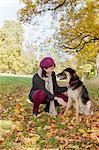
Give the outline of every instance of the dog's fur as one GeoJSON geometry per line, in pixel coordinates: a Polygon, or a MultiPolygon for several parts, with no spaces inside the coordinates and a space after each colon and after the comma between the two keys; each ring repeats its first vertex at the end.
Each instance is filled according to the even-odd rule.
{"type": "Polygon", "coordinates": [[[74,70],[71,68],[66,68],[66,69],[62,71],[62,72],[57,75],[61,80],[66,79],[67,79],[68,93],[68,101],[65,113],[66,115],[66,113],[71,106],[74,100],[75,104],[76,110],[76,118],[78,121],[79,114],[91,115],[92,114],[91,109],[91,101],[89,97],[88,92],[86,88],[83,84],[83,83],[79,78],[75,71],[76,70],[74,70]]]}

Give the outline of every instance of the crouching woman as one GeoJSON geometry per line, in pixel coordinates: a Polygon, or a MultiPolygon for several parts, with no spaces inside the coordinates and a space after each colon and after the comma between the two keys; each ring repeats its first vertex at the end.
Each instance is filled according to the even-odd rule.
{"type": "Polygon", "coordinates": [[[67,91],[67,87],[59,87],[56,80],[56,76],[54,71],[53,71],[55,67],[55,63],[53,59],[50,57],[45,57],[40,63],[38,72],[33,76],[32,83],[32,87],[29,94],[29,98],[33,104],[33,115],[37,115],[36,116],[41,112],[39,112],[39,108],[40,104],[44,104],[47,106],[44,109],[44,111],[49,113],[53,115],[56,115],[57,113],[55,109],[55,107],[57,104],[66,106],[67,100],[68,102],[68,97],[62,93],[66,91],[67,91]]]}

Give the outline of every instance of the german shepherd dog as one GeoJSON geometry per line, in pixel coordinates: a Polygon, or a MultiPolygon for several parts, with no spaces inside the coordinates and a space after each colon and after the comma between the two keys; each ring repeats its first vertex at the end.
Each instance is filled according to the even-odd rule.
{"type": "Polygon", "coordinates": [[[91,109],[91,101],[89,97],[88,92],[86,88],[83,84],[83,83],[79,78],[74,69],[70,68],[66,68],[66,69],[61,72],[62,73],[57,74],[57,77],[59,77],[61,81],[62,80],[67,79],[68,95],[68,101],[66,109],[64,113],[65,114],[66,114],[68,110],[71,106],[73,104],[73,100],[75,102],[76,116],[76,120],[78,120],[79,114],[90,115],[92,114],[91,109]]]}

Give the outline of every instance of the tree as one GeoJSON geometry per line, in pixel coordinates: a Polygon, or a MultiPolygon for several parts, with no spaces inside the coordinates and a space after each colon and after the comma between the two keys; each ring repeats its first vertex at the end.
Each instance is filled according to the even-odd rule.
{"type": "Polygon", "coordinates": [[[19,15],[21,21],[30,23],[33,17],[38,14],[46,13],[47,11],[51,11],[52,13],[52,15],[56,16],[55,18],[59,21],[60,25],[58,29],[57,34],[55,34],[56,41],[55,45],[57,49],[64,50],[65,52],[74,53],[76,54],[76,58],[78,59],[78,65],[79,63],[78,69],[82,64],[83,61],[83,64],[93,62],[93,61],[96,62],[96,56],[99,51],[98,47],[99,41],[99,24],[98,5],[98,0],[51,0],[50,1],[46,0],[40,0],[33,2],[35,1],[29,0],[21,0],[25,3],[25,7],[24,8],[20,10],[19,15]]]}
{"type": "Polygon", "coordinates": [[[97,76],[99,76],[99,53],[98,53],[96,58],[96,62],[97,72],[97,76]]]}
{"type": "Polygon", "coordinates": [[[72,15],[68,15],[69,20],[71,21],[68,27],[64,29],[65,28],[61,28],[61,30],[60,35],[61,33],[63,37],[62,39],[64,42],[62,46],[62,49],[63,47],[65,51],[72,51],[77,52],[76,57],[78,61],[77,69],[78,68],[83,65],[84,68],[85,64],[91,64],[95,69],[96,58],[97,54],[99,51],[98,47],[99,41],[99,25],[97,21],[98,17],[97,12],[98,5],[98,1],[96,0],[94,1],[89,1],[84,4],[84,8],[83,6],[79,11],[71,11],[72,15]]]}
{"type": "Polygon", "coordinates": [[[22,53],[23,47],[24,31],[23,26],[21,22],[13,21],[5,21],[5,22],[2,28],[0,28],[0,72],[3,73],[7,72],[6,73],[23,74],[29,74],[34,72],[37,68],[37,62],[35,56],[32,55],[32,58],[28,58],[27,56],[22,53]]]}
{"type": "Polygon", "coordinates": [[[64,45],[65,49],[73,49],[77,51],[81,50],[87,44],[93,41],[95,42],[95,41],[99,40],[98,34],[99,36],[98,18],[99,18],[97,13],[98,9],[98,0],[93,0],[95,1],[89,0],[90,1],[85,0],[81,1],[83,0],[61,0],[54,1],[42,0],[34,1],[34,2],[31,0],[20,0],[23,1],[25,3],[25,7],[20,10],[19,13],[19,17],[24,23],[25,21],[28,22],[32,20],[33,14],[41,13],[43,12],[50,11],[54,11],[59,10],[60,15],[61,14],[60,23],[60,32],[62,36],[62,41],[64,38],[64,45]],[[65,13],[61,13],[61,10],[65,10],[65,13]],[[71,43],[74,46],[70,47],[71,43]]]}
{"type": "Polygon", "coordinates": [[[21,51],[22,47],[23,37],[24,30],[23,29],[22,24],[21,22],[11,21],[5,21],[5,22],[2,28],[0,28],[0,60],[1,66],[0,71],[3,72],[7,71],[8,72],[14,72],[13,68],[14,70],[13,66],[12,68],[14,62],[16,61],[19,56],[21,56],[21,51]]]}
{"type": "Polygon", "coordinates": [[[2,28],[0,28],[0,52],[1,50],[3,51],[12,50],[12,53],[16,48],[16,50],[19,54],[20,56],[21,52],[23,39],[23,34],[24,32],[23,27],[21,22],[11,21],[5,21],[5,22],[2,28]]]}

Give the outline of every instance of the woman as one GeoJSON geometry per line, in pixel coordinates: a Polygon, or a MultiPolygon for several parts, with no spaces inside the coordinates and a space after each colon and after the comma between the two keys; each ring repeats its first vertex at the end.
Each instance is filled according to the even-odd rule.
{"type": "Polygon", "coordinates": [[[55,71],[54,73],[53,69],[55,68],[55,64],[54,60],[50,57],[45,57],[40,63],[40,67],[37,73],[33,76],[32,83],[32,87],[29,94],[29,98],[33,103],[33,114],[37,116],[39,113],[39,108],[40,104],[46,104],[46,107],[44,109],[45,112],[49,112],[55,115],[56,114],[54,106],[54,104],[56,105],[58,103],[62,105],[65,105],[66,107],[66,102],[68,101],[68,97],[63,94],[63,92],[67,91],[67,87],[59,87],[56,81],[55,71]],[[50,110],[51,109],[53,110],[50,110]],[[51,111],[53,112],[50,112],[51,111]]]}

